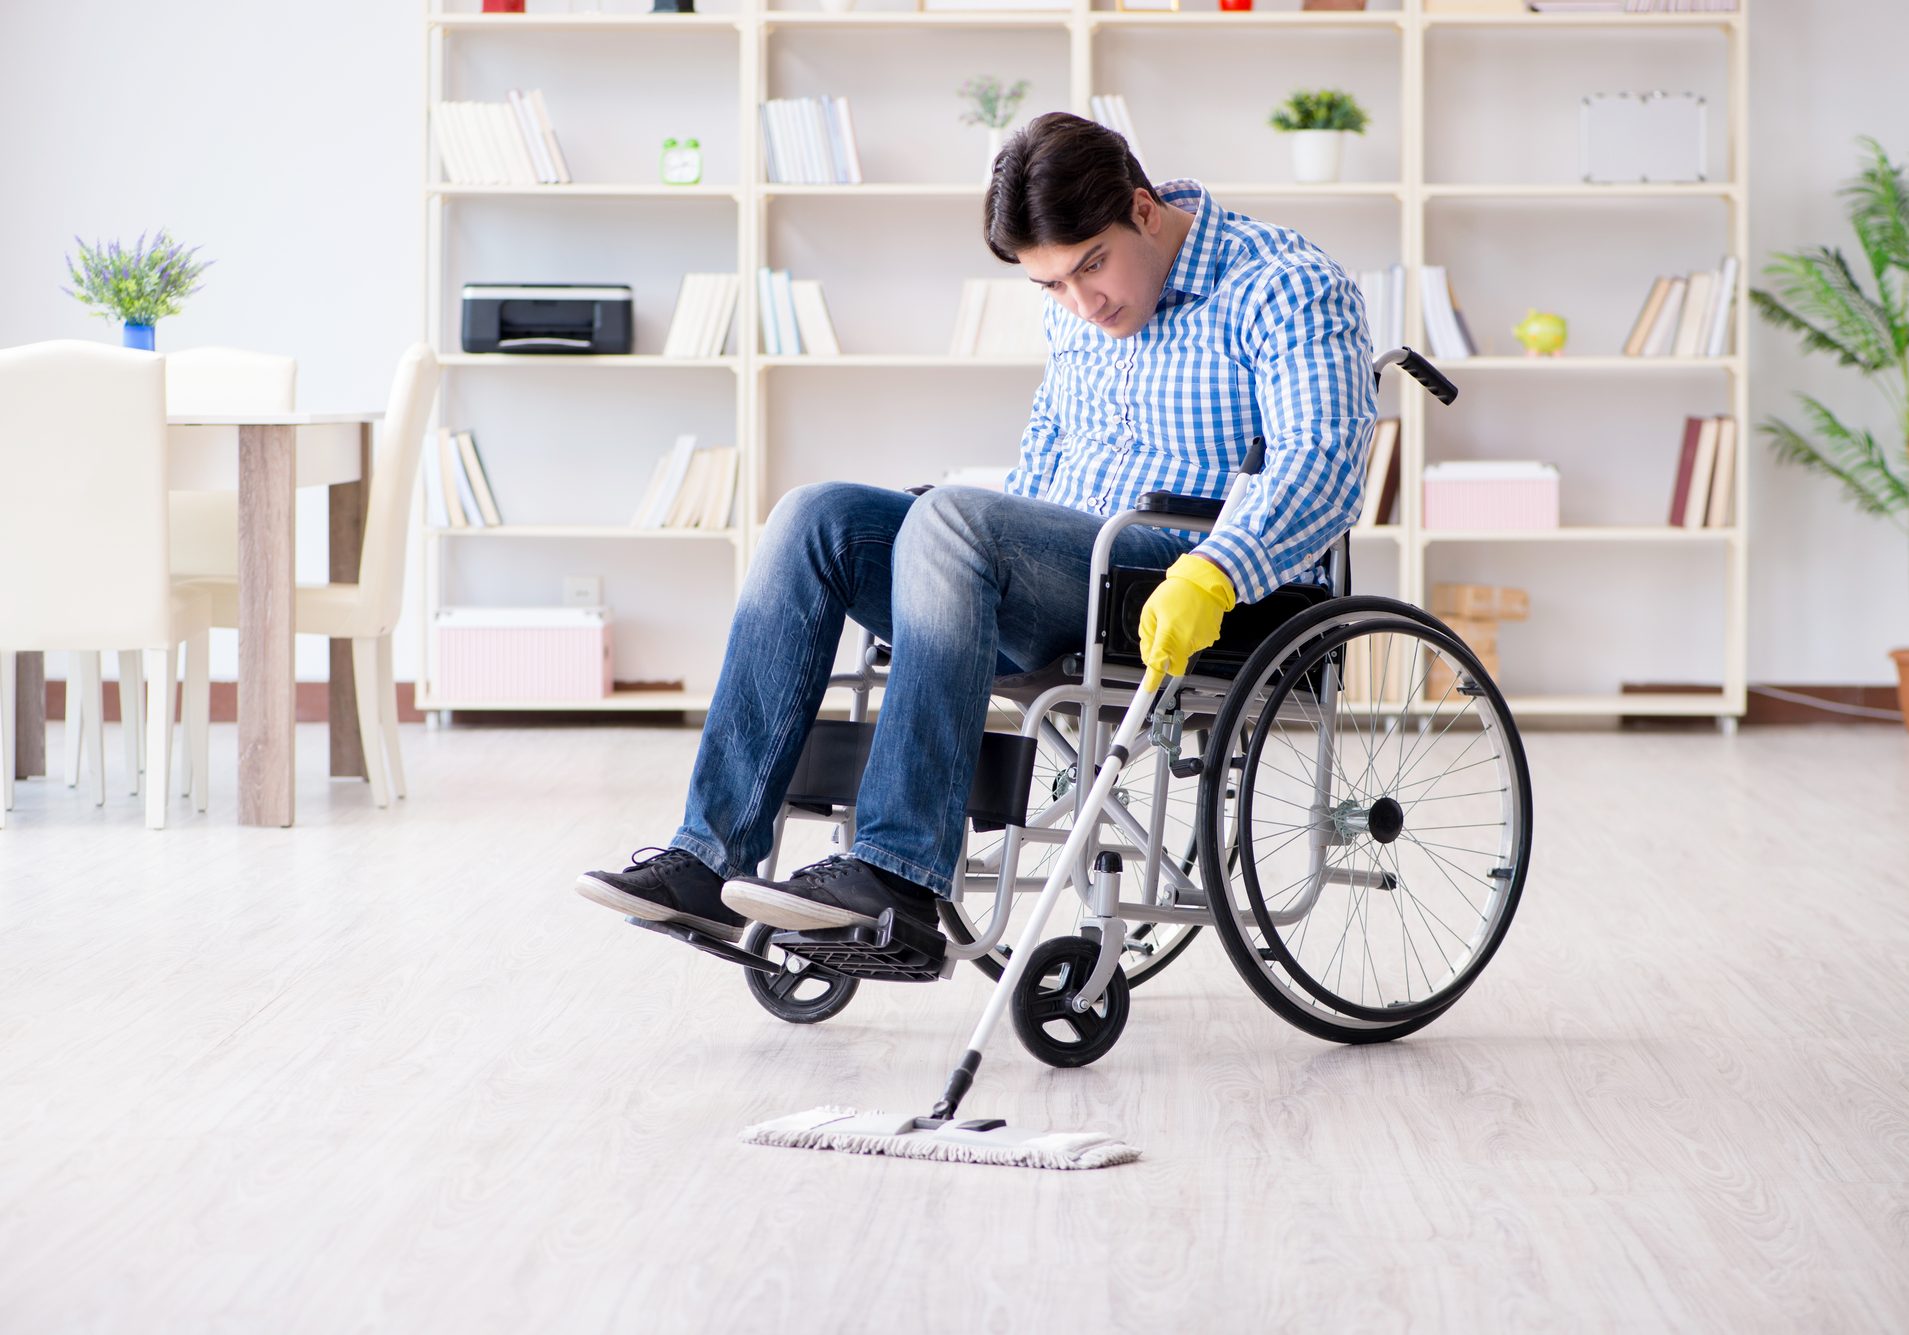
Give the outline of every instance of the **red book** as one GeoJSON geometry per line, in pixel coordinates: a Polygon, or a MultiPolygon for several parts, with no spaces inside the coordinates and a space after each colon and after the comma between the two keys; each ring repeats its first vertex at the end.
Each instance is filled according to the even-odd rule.
{"type": "Polygon", "coordinates": [[[1686,417],[1668,523],[1672,526],[1683,526],[1697,449],[1704,419],[1696,417],[1686,417]]]}

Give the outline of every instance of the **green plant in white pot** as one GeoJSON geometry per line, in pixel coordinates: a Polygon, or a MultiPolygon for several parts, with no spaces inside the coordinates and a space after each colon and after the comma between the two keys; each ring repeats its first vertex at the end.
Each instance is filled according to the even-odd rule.
{"type": "Polygon", "coordinates": [[[1303,183],[1323,183],[1338,180],[1345,139],[1348,134],[1363,134],[1369,117],[1349,91],[1324,89],[1294,91],[1283,105],[1271,112],[1268,123],[1276,130],[1292,136],[1295,179],[1303,183]]]}
{"type": "MultiPolygon", "coordinates": [[[[1750,296],[1758,312],[1771,323],[1799,334],[1806,352],[1824,352],[1861,371],[1882,394],[1894,419],[1880,441],[1869,429],[1847,427],[1821,402],[1805,393],[1796,395],[1813,429],[1808,434],[1773,416],[1758,426],[1781,460],[1836,479],[1859,509],[1882,519],[1909,537],[1909,192],[1902,173],[1875,139],[1860,139],[1870,159],[1859,176],[1838,192],[1848,203],[1847,217],[1866,256],[1877,293],[1867,293],[1839,249],[1819,246],[1792,253],[1775,252],[1763,272],[1777,292],[1753,289],[1750,296]]],[[[1909,722],[1909,646],[1893,650],[1906,726],[1909,722]]]]}
{"type": "Polygon", "coordinates": [[[1029,89],[1029,81],[1022,79],[1008,85],[991,75],[982,75],[966,80],[956,93],[968,106],[959,119],[965,124],[984,126],[988,131],[987,163],[989,168],[984,179],[991,179],[994,161],[1004,145],[1006,133],[1029,89]]]}

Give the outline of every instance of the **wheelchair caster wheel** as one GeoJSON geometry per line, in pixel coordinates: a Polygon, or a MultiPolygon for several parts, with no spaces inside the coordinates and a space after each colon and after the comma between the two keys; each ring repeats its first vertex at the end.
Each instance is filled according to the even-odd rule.
{"type": "Polygon", "coordinates": [[[1116,969],[1099,999],[1085,1011],[1074,1010],[1073,1002],[1098,961],[1099,942],[1082,937],[1054,937],[1034,948],[1009,1004],[1014,1026],[1024,1046],[1043,1063],[1062,1068],[1085,1066],[1110,1051],[1125,1026],[1130,1006],[1130,985],[1124,973],[1116,969]]]}
{"type": "Polygon", "coordinates": [[[762,923],[750,923],[741,940],[742,949],[780,963],[781,972],[769,973],[756,969],[744,969],[746,986],[760,1005],[778,1018],[793,1024],[813,1024],[830,1018],[844,1009],[857,991],[858,980],[830,973],[769,944],[777,929],[762,923]]]}

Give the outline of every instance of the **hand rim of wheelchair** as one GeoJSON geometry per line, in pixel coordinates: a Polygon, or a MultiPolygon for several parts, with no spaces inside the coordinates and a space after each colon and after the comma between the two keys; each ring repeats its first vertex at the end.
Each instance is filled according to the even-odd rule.
{"type": "MultiPolygon", "coordinates": [[[[1517,907],[1529,865],[1532,804],[1529,773],[1514,720],[1497,687],[1469,648],[1435,617],[1409,604],[1370,595],[1345,595],[1298,615],[1280,634],[1261,645],[1243,667],[1215,719],[1216,753],[1227,758],[1201,776],[1202,880],[1214,905],[1214,925],[1237,969],[1271,1009],[1314,1036],[1345,1042],[1370,1042],[1400,1037],[1439,1016],[1469,988],[1504,938],[1517,907]],[[1223,808],[1238,734],[1249,702],[1264,691],[1265,700],[1252,724],[1262,743],[1266,725],[1293,689],[1330,654],[1359,635],[1373,632],[1419,636],[1453,659],[1479,687],[1500,731],[1517,823],[1510,884],[1502,891],[1484,940],[1450,982],[1411,1005],[1376,1008],[1350,1002],[1327,989],[1294,960],[1271,920],[1254,875],[1243,874],[1254,919],[1285,972],[1306,995],[1299,997],[1269,971],[1231,911],[1235,902],[1223,808]]],[[[1250,767],[1241,778],[1243,796],[1250,767]]]]}

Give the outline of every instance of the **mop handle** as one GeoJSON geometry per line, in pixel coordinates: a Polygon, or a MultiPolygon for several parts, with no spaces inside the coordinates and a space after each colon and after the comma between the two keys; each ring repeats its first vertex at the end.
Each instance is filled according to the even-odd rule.
{"type": "MultiPolygon", "coordinates": [[[[1076,816],[1075,823],[1044,886],[1039,899],[988,1002],[969,1045],[969,1054],[979,1054],[1041,939],[1041,933],[1082,846],[1094,833],[1100,812],[1126,764],[1129,750],[1164,691],[1144,688],[1136,693],[1116,733],[1108,756],[1076,816]]],[[[1084,718],[1092,705],[1082,705],[1084,718]]]]}

